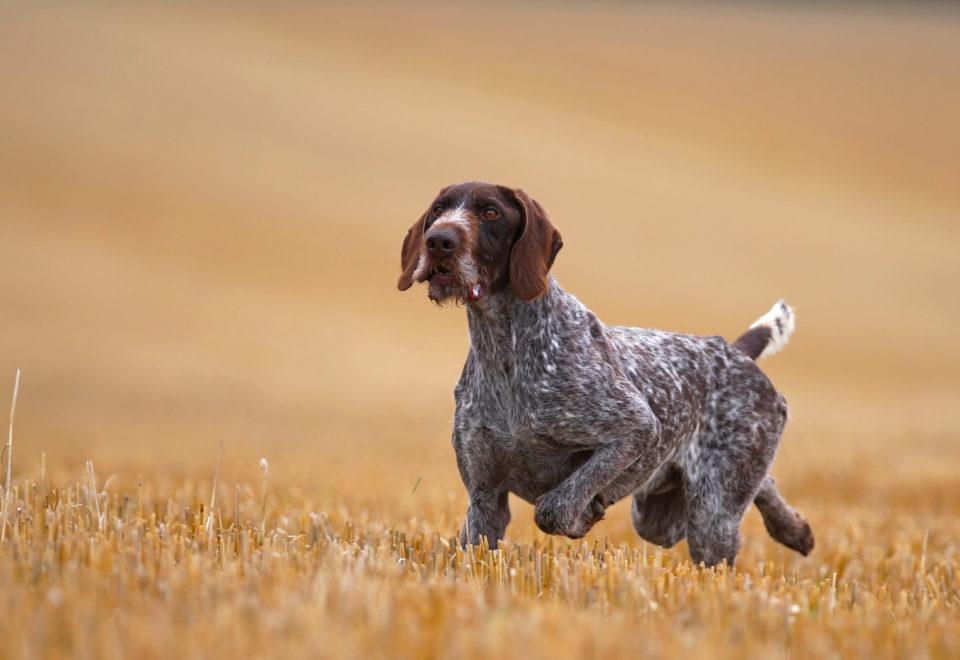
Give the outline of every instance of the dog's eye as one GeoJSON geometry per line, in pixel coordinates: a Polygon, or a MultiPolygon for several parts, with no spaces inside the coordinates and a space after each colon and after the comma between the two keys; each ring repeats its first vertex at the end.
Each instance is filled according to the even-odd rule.
{"type": "Polygon", "coordinates": [[[439,215],[443,213],[444,208],[442,205],[438,204],[433,207],[432,212],[435,215],[439,215]]]}
{"type": "Polygon", "coordinates": [[[499,210],[491,206],[484,209],[481,215],[484,220],[495,220],[499,218],[500,214],[499,210]]]}

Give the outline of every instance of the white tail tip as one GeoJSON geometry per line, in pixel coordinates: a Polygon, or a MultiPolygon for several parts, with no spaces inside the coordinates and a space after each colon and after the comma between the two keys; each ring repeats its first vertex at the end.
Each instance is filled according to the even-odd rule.
{"type": "Polygon", "coordinates": [[[770,340],[757,359],[772,355],[781,350],[788,342],[795,328],[795,311],[781,298],[769,311],[750,326],[750,328],[765,327],[770,330],[770,340]]]}

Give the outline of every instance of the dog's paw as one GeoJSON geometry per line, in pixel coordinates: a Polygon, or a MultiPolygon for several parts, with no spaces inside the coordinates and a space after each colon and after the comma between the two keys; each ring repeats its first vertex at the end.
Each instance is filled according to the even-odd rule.
{"type": "Polygon", "coordinates": [[[813,532],[808,522],[800,517],[800,522],[799,531],[790,539],[792,543],[788,543],[788,547],[798,552],[804,556],[807,556],[813,550],[815,543],[813,532]]]}
{"type": "Polygon", "coordinates": [[[549,493],[540,498],[535,505],[534,517],[538,528],[547,534],[567,536],[571,538],[579,538],[583,536],[585,531],[580,530],[576,524],[576,512],[567,503],[549,493]]]}
{"type": "Polygon", "coordinates": [[[574,539],[579,539],[586,535],[594,525],[604,517],[605,509],[599,500],[594,497],[586,507],[580,507],[569,497],[555,491],[551,491],[537,500],[535,507],[535,521],[539,529],[548,534],[561,535],[574,539]]]}
{"type": "Polygon", "coordinates": [[[805,556],[813,550],[815,543],[813,532],[808,522],[797,511],[790,511],[784,515],[764,517],[764,523],[772,538],[787,547],[805,556]]]}
{"type": "Polygon", "coordinates": [[[606,508],[601,501],[599,495],[593,498],[588,508],[587,514],[591,527],[604,518],[606,508]]]}

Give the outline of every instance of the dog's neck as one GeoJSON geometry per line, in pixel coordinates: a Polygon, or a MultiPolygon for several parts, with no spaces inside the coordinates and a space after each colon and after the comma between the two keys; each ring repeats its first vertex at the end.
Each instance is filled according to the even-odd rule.
{"type": "Polygon", "coordinates": [[[580,325],[589,313],[573,296],[565,292],[550,275],[546,292],[540,297],[527,303],[520,299],[508,287],[467,306],[468,324],[472,351],[487,373],[502,373],[507,376],[514,375],[519,371],[549,372],[558,361],[556,357],[561,351],[569,352],[571,348],[569,339],[577,334],[576,326],[580,325]]]}

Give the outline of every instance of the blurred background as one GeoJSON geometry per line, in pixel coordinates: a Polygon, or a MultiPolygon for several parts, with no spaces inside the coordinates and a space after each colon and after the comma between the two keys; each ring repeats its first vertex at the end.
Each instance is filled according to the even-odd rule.
{"type": "Polygon", "coordinates": [[[118,4],[13,2],[0,11],[0,402],[22,367],[14,472],[34,471],[41,458],[79,473],[82,459],[95,458],[100,473],[210,475],[222,439],[228,474],[253,474],[259,457],[269,457],[272,476],[318,493],[390,507],[423,481],[406,513],[430,513],[431,502],[448,501],[454,513],[464,501],[449,441],[453,389],[468,347],[464,311],[432,307],[423,290],[396,291],[400,245],[407,228],[444,184],[473,178],[522,187],[545,206],[566,240],[553,272],[605,321],[735,337],[782,295],[798,308],[798,330],[790,347],[763,365],[792,405],[792,416],[775,469],[784,491],[817,521],[837,505],[869,502],[956,512],[960,463],[960,296],[960,10],[945,4],[836,4],[444,3],[283,3],[145,2],[118,4]]]}

